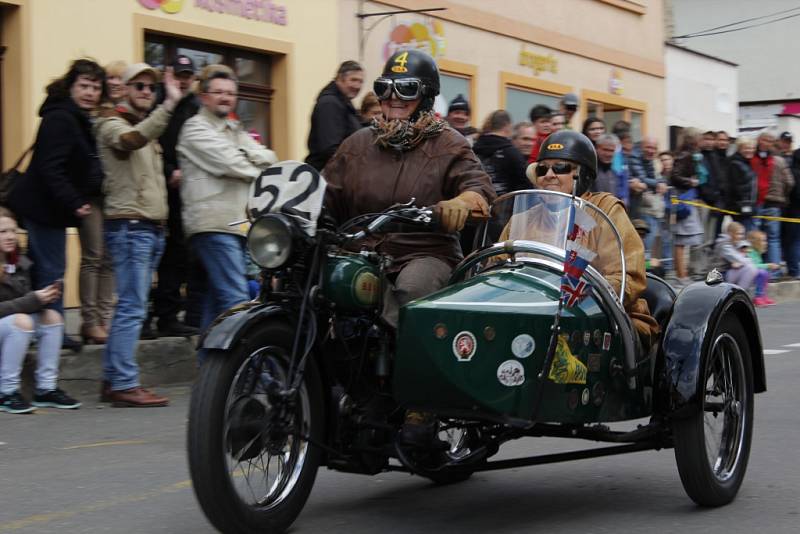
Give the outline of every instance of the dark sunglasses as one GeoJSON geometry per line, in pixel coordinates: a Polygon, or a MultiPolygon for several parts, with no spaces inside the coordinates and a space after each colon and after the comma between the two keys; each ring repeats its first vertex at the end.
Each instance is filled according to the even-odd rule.
{"type": "Polygon", "coordinates": [[[393,91],[400,100],[411,101],[420,98],[422,90],[422,81],[416,78],[391,79],[387,78],[377,78],[373,85],[373,90],[379,100],[387,100],[391,98],[393,91]]]}
{"type": "Polygon", "coordinates": [[[142,82],[137,82],[133,83],[129,83],[128,85],[133,87],[139,92],[143,91],[146,86],[151,92],[155,92],[156,88],[156,84],[149,84],[142,82]]]}
{"type": "Polygon", "coordinates": [[[574,167],[573,164],[566,162],[557,162],[552,165],[548,165],[541,163],[537,164],[535,168],[535,173],[537,177],[542,177],[546,175],[551,168],[556,175],[565,175],[571,173],[574,167]]]}

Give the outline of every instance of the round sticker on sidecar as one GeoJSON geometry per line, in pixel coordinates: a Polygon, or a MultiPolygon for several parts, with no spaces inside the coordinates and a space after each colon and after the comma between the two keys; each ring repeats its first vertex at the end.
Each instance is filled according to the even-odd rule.
{"type": "Polygon", "coordinates": [[[279,213],[297,218],[306,233],[311,236],[315,235],[317,220],[322,210],[326,182],[317,170],[303,162],[289,160],[274,164],[266,169],[251,183],[247,208],[248,218],[253,221],[269,213],[279,213]]]}

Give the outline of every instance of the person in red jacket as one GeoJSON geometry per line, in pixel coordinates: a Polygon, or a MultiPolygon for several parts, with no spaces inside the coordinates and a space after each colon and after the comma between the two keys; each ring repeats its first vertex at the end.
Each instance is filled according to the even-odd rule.
{"type": "Polygon", "coordinates": [[[536,136],[534,140],[531,152],[528,159],[529,164],[537,161],[539,152],[544,141],[552,132],[551,119],[552,115],[552,111],[548,106],[539,104],[533,107],[530,112],[530,118],[536,132],[536,136]]]}

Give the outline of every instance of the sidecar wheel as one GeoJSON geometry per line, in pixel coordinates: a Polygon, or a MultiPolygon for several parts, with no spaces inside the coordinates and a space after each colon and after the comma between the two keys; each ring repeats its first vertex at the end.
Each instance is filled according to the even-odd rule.
{"type": "Polygon", "coordinates": [[[312,488],[321,459],[321,450],[299,436],[310,436],[315,443],[321,441],[323,434],[323,414],[322,387],[314,359],[310,356],[306,363],[304,379],[291,405],[276,395],[286,384],[294,332],[287,324],[274,322],[249,335],[230,352],[212,351],[201,369],[199,378],[193,389],[189,414],[187,446],[190,470],[195,494],[207,518],[220,531],[226,533],[281,533],[288,528],[302,509],[312,488]]]}
{"type": "Polygon", "coordinates": [[[685,490],[691,499],[701,506],[715,507],[727,504],[734,499],[744,478],[750,451],[753,423],[753,377],[750,353],[741,323],[732,315],[723,318],[712,339],[711,348],[702,367],[704,388],[700,410],[687,418],[674,421],[673,426],[677,467],[685,490]]]}

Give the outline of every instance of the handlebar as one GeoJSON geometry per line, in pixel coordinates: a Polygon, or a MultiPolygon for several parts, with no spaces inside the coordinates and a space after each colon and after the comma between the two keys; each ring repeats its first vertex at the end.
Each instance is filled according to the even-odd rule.
{"type": "Polygon", "coordinates": [[[419,208],[412,206],[403,205],[402,207],[394,207],[376,216],[366,228],[354,233],[346,233],[341,236],[345,241],[360,240],[377,233],[386,226],[396,223],[406,224],[419,227],[419,231],[433,230],[437,224],[433,209],[425,207],[419,208]]]}

